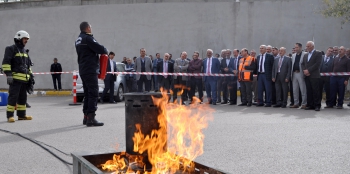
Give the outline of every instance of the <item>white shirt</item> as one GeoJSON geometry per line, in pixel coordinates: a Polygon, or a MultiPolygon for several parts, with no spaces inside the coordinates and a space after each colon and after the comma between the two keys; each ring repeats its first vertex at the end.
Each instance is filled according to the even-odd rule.
{"type": "Polygon", "coordinates": [[[229,63],[231,58],[226,58],[226,63],[228,68],[229,63]]]}
{"type": "Polygon", "coordinates": [[[308,61],[309,61],[312,55],[315,50],[312,50],[312,51],[308,53],[308,61]]]}
{"type": "Polygon", "coordinates": [[[264,65],[265,61],[266,53],[263,55],[260,54],[260,56],[259,54],[260,58],[259,62],[260,60],[259,64],[259,68],[258,66],[259,70],[258,72],[264,73],[265,72],[264,65]],[[260,62],[262,64],[261,68],[262,66],[262,71],[260,68],[260,62]],[[263,57],[262,61],[261,58],[261,57],[263,57]]]}
{"type": "Polygon", "coordinates": [[[284,56],[280,57],[278,54],[278,58],[275,59],[282,59],[277,61],[281,61],[281,64],[280,65],[278,64],[279,65],[278,72],[280,72],[280,69],[282,65],[284,56]]]}
{"type": "Polygon", "coordinates": [[[110,61],[111,72],[114,72],[114,65],[112,60],[110,58],[109,61],[110,59],[109,63],[110,61]]]}
{"type": "Polygon", "coordinates": [[[211,73],[212,61],[213,57],[209,58],[207,58],[207,71],[206,69],[207,72],[205,73],[211,73]],[[210,64],[210,68],[209,66],[210,64]],[[209,68],[209,69],[208,70],[208,68],[209,68]]]}

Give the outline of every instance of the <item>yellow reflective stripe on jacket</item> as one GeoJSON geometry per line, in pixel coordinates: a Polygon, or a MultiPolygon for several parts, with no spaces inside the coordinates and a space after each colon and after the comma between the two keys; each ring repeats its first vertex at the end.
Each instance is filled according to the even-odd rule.
{"type": "Polygon", "coordinates": [[[23,110],[21,111],[26,110],[26,105],[19,105],[18,103],[17,107],[17,111],[20,111],[23,110]]]}
{"type": "Polygon", "coordinates": [[[32,74],[32,71],[30,67],[29,70],[29,74],[32,74]]]}
{"type": "Polygon", "coordinates": [[[11,65],[9,64],[4,64],[2,65],[3,71],[11,71],[11,65]]]}
{"type": "Polygon", "coordinates": [[[28,74],[19,73],[13,72],[12,75],[13,73],[13,78],[19,80],[24,81],[28,81],[28,80],[30,77],[30,75],[28,74]]]}
{"type": "Polygon", "coordinates": [[[15,57],[18,57],[16,56],[21,57],[27,57],[29,56],[25,53],[16,53],[15,57]]]}
{"type": "Polygon", "coordinates": [[[12,112],[14,112],[15,108],[15,106],[7,105],[7,111],[12,112]]]}

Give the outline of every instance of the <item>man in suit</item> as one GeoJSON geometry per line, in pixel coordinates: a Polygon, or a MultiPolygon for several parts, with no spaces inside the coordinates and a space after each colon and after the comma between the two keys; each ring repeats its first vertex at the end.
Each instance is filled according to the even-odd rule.
{"type": "Polygon", "coordinates": [[[320,111],[321,104],[321,100],[319,95],[320,85],[319,87],[320,75],[320,67],[322,60],[322,53],[319,51],[314,49],[314,42],[312,41],[308,41],[306,45],[306,50],[308,53],[304,55],[303,60],[301,64],[301,67],[305,76],[305,80],[307,95],[307,105],[306,110],[311,110],[320,111]]]}
{"type": "MultiPolygon", "coordinates": [[[[104,78],[104,83],[105,87],[101,96],[100,101],[102,103],[104,103],[104,98],[105,94],[109,91],[109,103],[116,103],[114,100],[114,83],[116,80],[117,75],[115,74],[113,74],[107,73],[105,79],[104,78]]],[[[116,63],[113,59],[115,57],[115,53],[114,52],[110,52],[109,55],[109,59],[107,63],[107,72],[117,72],[116,63]]]]}
{"type": "MultiPolygon", "coordinates": [[[[252,86],[252,90],[254,95],[253,96],[253,105],[257,105],[258,95],[258,89],[257,78],[255,75],[253,78],[252,86]]],[[[253,48],[250,52],[250,56],[253,58],[256,58],[256,52],[253,48]]]]}
{"type": "MultiPolygon", "coordinates": [[[[333,106],[336,102],[336,98],[338,97],[337,105],[336,109],[343,109],[343,103],[345,92],[345,87],[346,87],[348,83],[349,77],[348,75],[332,75],[330,78],[330,86],[331,100],[330,105],[327,105],[326,108],[333,108],[333,106]]],[[[345,54],[346,50],[344,46],[340,46],[338,54],[335,59],[334,57],[333,64],[333,68],[332,72],[336,73],[339,72],[349,72],[350,70],[350,61],[345,54]]]]}
{"type": "Polygon", "coordinates": [[[296,43],[294,48],[295,52],[292,56],[292,62],[291,73],[292,77],[293,91],[294,105],[289,107],[292,108],[299,108],[301,102],[301,109],[305,109],[306,108],[307,100],[307,94],[305,81],[305,77],[302,71],[301,64],[303,60],[304,55],[307,55],[307,53],[303,51],[302,50],[302,44],[300,43],[296,43]],[[301,99],[303,100],[300,100],[299,93],[301,93],[301,99]]]}
{"type": "MultiPolygon", "coordinates": [[[[221,92],[225,93],[224,92],[223,85],[224,81],[224,77],[218,77],[217,84],[217,101],[215,102],[220,103],[221,103],[221,92]]],[[[231,51],[226,49],[224,49],[221,51],[221,55],[218,59],[221,65],[222,60],[225,59],[226,55],[228,51],[231,53],[231,51]]],[[[220,69],[220,73],[222,73],[221,71],[220,69]]]]}
{"type": "MultiPolygon", "coordinates": [[[[200,102],[202,103],[203,101],[203,88],[202,77],[192,76],[191,76],[187,78],[191,79],[189,80],[190,84],[190,93],[189,91],[190,104],[192,104],[194,103],[193,98],[195,95],[195,90],[197,86],[200,102]]],[[[188,72],[191,73],[201,73],[202,71],[202,64],[203,64],[201,59],[199,59],[199,52],[195,51],[192,56],[193,58],[189,63],[188,72]]]]}
{"type": "MultiPolygon", "coordinates": [[[[329,47],[326,52],[325,56],[322,56],[322,61],[320,69],[320,72],[323,73],[333,72],[333,61],[334,59],[332,54],[333,50],[333,47],[329,47]]],[[[322,101],[323,94],[323,90],[325,91],[326,95],[326,105],[328,106],[335,105],[330,103],[331,102],[330,93],[330,76],[321,76],[320,81],[320,92],[319,96],[322,101]]]]}
{"type": "MultiPolygon", "coordinates": [[[[218,77],[212,76],[204,76],[205,89],[206,91],[209,104],[211,104],[216,105],[217,97],[217,83],[218,77]]],[[[220,72],[220,62],[217,58],[213,58],[213,50],[209,49],[207,51],[207,57],[203,62],[203,69],[204,73],[209,74],[207,75],[214,74],[219,74],[220,72]]]]}
{"type": "MultiPolygon", "coordinates": [[[[127,88],[127,92],[135,92],[137,91],[136,86],[137,86],[136,81],[136,75],[134,74],[126,74],[125,77],[127,88]]],[[[127,63],[125,67],[125,71],[128,72],[135,72],[134,68],[134,64],[132,62],[131,58],[127,58],[126,61],[127,63]]]]}
{"type": "MultiPolygon", "coordinates": [[[[237,78],[234,76],[225,76],[227,77],[223,77],[223,82],[222,86],[223,92],[223,100],[222,104],[227,104],[229,98],[230,104],[231,105],[236,105],[237,101],[237,78]]],[[[227,49],[226,53],[226,57],[221,62],[221,73],[224,74],[234,74],[233,71],[233,70],[237,70],[237,62],[238,58],[237,57],[239,53],[239,51],[235,49],[233,51],[236,56],[235,58],[231,58],[231,50],[227,49]]]]}
{"type": "MultiPolygon", "coordinates": [[[[177,94],[180,88],[180,90],[185,90],[183,91],[187,90],[186,87],[187,76],[178,76],[174,75],[173,78],[174,79],[173,82],[174,87],[173,88],[173,102],[176,103],[177,103],[177,94]]],[[[186,73],[188,68],[189,62],[186,58],[187,58],[187,54],[186,52],[182,52],[181,55],[181,57],[176,59],[174,62],[174,72],[177,73],[186,73]]],[[[181,97],[181,101],[180,101],[182,105],[185,105],[184,101],[186,100],[186,92],[182,92],[181,97]]]]}
{"type": "MultiPolygon", "coordinates": [[[[157,67],[158,62],[163,60],[160,58],[160,54],[158,53],[156,53],[156,57],[153,61],[152,63],[153,65],[153,72],[158,72],[157,67]]],[[[153,78],[154,82],[154,86],[155,92],[158,92],[159,90],[159,84],[158,75],[154,75],[153,78]]]]}
{"type": "Polygon", "coordinates": [[[272,74],[272,81],[275,82],[276,92],[276,102],[277,104],[273,107],[277,108],[279,107],[286,108],[287,104],[288,94],[288,84],[290,79],[291,73],[291,65],[292,63],[290,58],[286,56],[285,57],[286,49],[287,48],[281,47],[279,50],[279,57],[274,60],[274,62],[272,74]],[[283,94],[283,96],[280,95],[283,94]]]}
{"type": "MultiPolygon", "coordinates": [[[[222,98],[220,96],[221,91],[223,92],[223,101],[220,103],[223,104],[227,104],[228,102],[228,90],[229,86],[228,85],[230,81],[230,77],[220,77],[222,82],[219,86],[218,84],[218,98],[222,98]],[[219,90],[220,88],[221,90],[219,90]]],[[[231,58],[231,50],[229,49],[227,49],[222,55],[223,58],[220,63],[221,74],[230,74],[233,72],[230,72],[228,66],[230,62],[231,58]]],[[[217,102],[219,102],[218,100],[217,102]]]]}
{"type": "MultiPolygon", "coordinates": [[[[150,58],[146,56],[146,50],[145,48],[141,48],[140,51],[140,57],[136,58],[134,68],[136,71],[137,72],[152,72],[152,63],[150,58]]],[[[145,87],[145,91],[149,92],[151,87],[150,80],[151,82],[151,75],[143,75],[137,74],[136,77],[138,89],[137,92],[143,92],[143,84],[145,87]]]]}
{"type": "Polygon", "coordinates": [[[257,106],[264,106],[263,94],[265,90],[266,99],[265,103],[266,103],[265,107],[271,107],[272,93],[272,71],[274,60],[274,59],[273,55],[267,53],[266,50],[266,46],[261,44],[260,49],[260,54],[257,58],[257,68],[256,66],[258,77],[257,76],[258,84],[258,101],[257,106]]]}
{"type": "MultiPolygon", "coordinates": [[[[160,59],[157,64],[157,72],[162,73],[173,73],[174,71],[174,63],[170,61],[169,60],[170,55],[167,53],[165,53],[164,56],[164,60],[160,59]]],[[[170,89],[171,79],[172,81],[172,76],[168,75],[158,75],[157,80],[158,78],[159,86],[161,89],[162,87],[164,92],[165,91],[168,93],[170,89]]]]}

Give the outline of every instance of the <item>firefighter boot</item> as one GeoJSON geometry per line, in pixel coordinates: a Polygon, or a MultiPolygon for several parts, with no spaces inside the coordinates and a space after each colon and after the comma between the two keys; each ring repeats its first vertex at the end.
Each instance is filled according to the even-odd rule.
{"type": "Polygon", "coordinates": [[[83,123],[83,125],[86,125],[87,120],[87,116],[88,115],[84,114],[83,123]]]}
{"type": "Polygon", "coordinates": [[[95,115],[97,115],[93,113],[89,113],[87,116],[87,119],[86,126],[90,127],[91,126],[103,126],[104,124],[105,123],[99,122],[95,119],[95,115]]]}
{"type": "Polygon", "coordinates": [[[14,117],[9,117],[8,120],[9,123],[14,123],[15,121],[14,117]]]}
{"type": "Polygon", "coordinates": [[[18,120],[32,120],[32,116],[27,116],[27,115],[23,117],[19,117],[18,115],[18,120]]]}

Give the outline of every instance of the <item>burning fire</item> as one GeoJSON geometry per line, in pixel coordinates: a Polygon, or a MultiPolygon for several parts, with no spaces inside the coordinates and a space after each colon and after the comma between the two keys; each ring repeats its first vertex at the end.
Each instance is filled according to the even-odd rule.
{"type": "MultiPolygon", "coordinates": [[[[177,171],[186,172],[190,172],[194,170],[194,159],[203,154],[203,141],[205,136],[202,132],[208,125],[208,121],[212,119],[212,114],[213,110],[208,105],[198,104],[201,101],[197,98],[194,99],[194,104],[188,106],[180,105],[172,103],[168,103],[169,98],[166,92],[162,92],[162,98],[158,98],[152,97],[155,104],[162,111],[158,116],[159,130],[152,130],[151,135],[146,135],[141,132],[141,125],[136,124],[136,131],[133,138],[134,146],[134,151],[141,154],[147,152],[149,162],[151,163],[152,167],[151,171],[146,171],[145,166],[142,161],[142,159],[136,159],[133,164],[138,166],[146,174],[157,174],[176,173],[177,171]]],[[[110,171],[116,171],[116,173],[123,173],[117,171],[126,170],[126,173],[139,173],[139,171],[127,164],[126,160],[119,155],[114,155],[113,160],[109,160],[104,164],[102,164],[102,169],[110,171]]]]}

